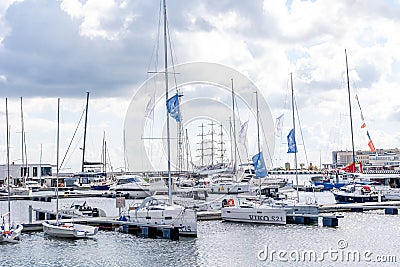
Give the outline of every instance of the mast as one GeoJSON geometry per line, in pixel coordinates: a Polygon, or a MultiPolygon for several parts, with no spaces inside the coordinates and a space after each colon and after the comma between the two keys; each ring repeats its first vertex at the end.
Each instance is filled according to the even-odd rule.
{"type": "Polygon", "coordinates": [[[260,137],[259,120],[259,115],[258,98],[258,93],[259,92],[255,91],[256,97],[256,109],[257,115],[256,113],[257,117],[257,133],[258,149],[258,153],[262,152],[261,151],[260,141],[260,137]]]}
{"type": "Polygon", "coordinates": [[[9,156],[9,145],[10,139],[8,115],[8,102],[6,97],[6,128],[7,134],[6,132],[7,138],[6,136],[7,142],[7,189],[8,193],[7,197],[8,203],[8,209],[9,217],[8,215],[9,220],[8,222],[10,227],[10,220],[11,222],[10,215],[11,210],[10,203],[10,175],[9,156]]]}
{"type": "Polygon", "coordinates": [[[21,120],[21,148],[22,170],[21,177],[23,180],[24,183],[25,181],[25,176],[27,173],[25,158],[25,146],[24,148],[25,140],[24,124],[23,113],[23,108],[22,97],[20,97],[20,101],[21,105],[20,104],[21,120]]]}
{"type": "Polygon", "coordinates": [[[221,160],[221,164],[224,164],[224,147],[223,132],[223,125],[221,122],[220,127],[220,152],[221,152],[220,156],[221,160]]]}
{"type": "MultiPolygon", "coordinates": [[[[293,128],[294,136],[296,132],[295,127],[295,120],[294,103],[294,93],[293,84],[292,73],[290,73],[291,84],[292,100],[292,118],[293,128]]],[[[297,197],[297,201],[299,201],[299,191],[298,178],[297,161],[297,151],[295,151],[294,154],[295,171],[296,179],[296,187],[297,197]]]]}
{"type": "MultiPolygon", "coordinates": [[[[165,83],[166,100],[167,102],[169,98],[168,95],[169,88],[168,90],[168,74],[167,70],[168,66],[168,58],[167,53],[168,55],[167,32],[167,19],[166,4],[166,0],[163,0],[163,15],[164,19],[163,23],[164,39],[164,59],[165,79],[165,83]]],[[[171,159],[170,152],[171,154],[170,135],[170,127],[168,109],[166,109],[167,121],[167,152],[168,160],[167,158],[168,178],[168,195],[169,203],[172,204],[172,194],[171,189],[172,185],[171,168],[171,159]]]]}
{"type": "MultiPolygon", "coordinates": [[[[259,114],[258,97],[258,91],[255,91],[256,97],[256,108],[257,126],[257,136],[258,152],[259,156],[261,152],[260,140],[260,136],[259,121],[259,114]]],[[[261,185],[262,183],[260,179],[259,184],[260,202],[261,200],[261,185]]],[[[254,167],[254,173],[256,173],[256,169],[254,167]]]]}
{"type": "Polygon", "coordinates": [[[348,96],[349,105],[350,119],[351,132],[352,148],[352,160],[354,164],[355,162],[355,152],[354,143],[353,126],[352,116],[351,99],[350,91],[349,78],[348,63],[347,56],[347,52],[345,48],[346,67],[347,84],[348,96]]]}
{"type": "Polygon", "coordinates": [[[214,149],[215,151],[214,146],[214,126],[215,124],[212,120],[212,123],[208,125],[212,126],[211,127],[211,149],[210,147],[211,151],[211,167],[214,163],[214,149]]]}
{"type": "Polygon", "coordinates": [[[56,218],[58,223],[59,200],[58,196],[59,178],[59,135],[60,113],[60,98],[58,98],[58,102],[57,121],[57,135],[56,152],[57,150],[56,159],[56,165],[57,163],[56,172],[56,218]]]}
{"type": "MultiPolygon", "coordinates": [[[[236,136],[236,132],[235,115],[235,101],[234,88],[233,77],[231,80],[232,102],[233,118],[233,128],[234,150],[233,148],[234,154],[234,160],[233,171],[236,172],[237,168],[237,153],[236,148],[237,150],[236,136]]],[[[235,178],[237,178],[236,175],[235,178]]]]}
{"type": "Polygon", "coordinates": [[[85,161],[85,157],[86,141],[86,134],[87,126],[88,112],[89,96],[89,92],[87,92],[87,96],[85,117],[84,134],[82,154],[82,165],[81,172],[84,172],[85,161]]]}

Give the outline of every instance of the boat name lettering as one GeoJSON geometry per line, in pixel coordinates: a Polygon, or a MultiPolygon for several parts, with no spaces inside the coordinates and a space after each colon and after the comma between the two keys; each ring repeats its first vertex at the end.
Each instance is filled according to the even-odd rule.
{"type": "Polygon", "coordinates": [[[269,216],[253,215],[249,215],[250,220],[267,221],[283,221],[283,217],[281,216],[269,216]]]}

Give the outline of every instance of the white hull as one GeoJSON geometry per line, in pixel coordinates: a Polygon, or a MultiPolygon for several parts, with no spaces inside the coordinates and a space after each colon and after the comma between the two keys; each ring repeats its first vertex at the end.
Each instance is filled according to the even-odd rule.
{"type": "Polygon", "coordinates": [[[138,223],[140,225],[161,226],[165,226],[178,227],[180,235],[197,236],[197,216],[196,211],[191,209],[187,209],[181,206],[177,205],[170,205],[162,200],[155,199],[154,197],[147,197],[143,202],[143,203],[129,214],[130,220],[132,222],[138,223]]]}
{"type": "Polygon", "coordinates": [[[210,189],[210,193],[221,194],[226,194],[233,193],[233,194],[249,192],[250,190],[250,184],[248,183],[222,183],[218,184],[212,184],[210,189]]]}
{"type": "Polygon", "coordinates": [[[248,207],[239,207],[236,206],[232,207],[223,207],[221,210],[221,215],[222,219],[226,221],[241,222],[251,223],[272,224],[286,224],[286,210],[278,208],[266,207],[262,206],[248,207]]]}
{"type": "Polygon", "coordinates": [[[87,238],[96,235],[98,231],[98,227],[95,227],[86,225],[69,223],[53,224],[46,222],[42,222],[44,232],[49,235],[54,237],[71,238],[87,238]]]}

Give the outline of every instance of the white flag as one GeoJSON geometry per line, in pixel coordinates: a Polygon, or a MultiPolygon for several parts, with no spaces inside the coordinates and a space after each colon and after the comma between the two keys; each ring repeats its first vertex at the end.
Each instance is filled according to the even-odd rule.
{"type": "Polygon", "coordinates": [[[150,119],[154,120],[154,109],[155,99],[154,95],[153,95],[148,102],[146,108],[145,113],[145,117],[146,117],[150,119]]]}
{"type": "Polygon", "coordinates": [[[276,117],[275,130],[275,135],[278,137],[282,135],[282,131],[283,125],[284,114],[280,115],[277,119],[276,117]]]}
{"type": "Polygon", "coordinates": [[[247,120],[246,122],[244,122],[241,126],[241,128],[239,132],[239,143],[243,143],[244,144],[246,140],[247,136],[248,122],[247,120]]]}

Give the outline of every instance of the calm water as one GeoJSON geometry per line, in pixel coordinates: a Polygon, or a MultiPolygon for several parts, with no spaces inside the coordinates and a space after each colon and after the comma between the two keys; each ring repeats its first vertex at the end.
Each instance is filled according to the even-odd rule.
{"type": "MultiPolygon", "coordinates": [[[[216,221],[198,222],[198,238],[181,238],[178,242],[160,239],[146,239],[127,234],[100,231],[94,239],[84,240],[69,240],[50,238],[41,233],[23,234],[21,243],[13,245],[1,245],[0,266],[322,266],[399,266],[395,263],[379,263],[371,261],[378,259],[394,261],[394,258],[380,256],[396,256],[396,260],[400,263],[400,216],[384,215],[382,210],[360,213],[346,213],[344,218],[339,220],[339,228],[330,228],[319,226],[287,225],[283,226],[255,225],[216,221]],[[315,252],[316,258],[295,261],[296,255],[302,255],[307,252],[315,252]],[[350,257],[342,256],[351,252],[361,255],[360,261],[356,256],[350,257]],[[276,254],[280,251],[281,257],[276,254]]],[[[48,203],[25,201],[14,201],[12,205],[13,215],[17,219],[25,221],[28,217],[27,207],[30,203],[33,207],[54,208],[55,201],[48,203]]],[[[115,207],[115,199],[99,198],[87,199],[91,205],[106,208],[108,215],[115,215],[119,213],[115,207]]],[[[333,199],[330,193],[317,193],[319,203],[330,203],[333,199]]],[[[62,199],[61,205],[69,205],[79,199],[62,199]]],[[[7,207],[7,202],[0,202],[0,210],[4,213],[7,207]]],[[[311,195],[302,193],[303,198],[311,195]]]]}

